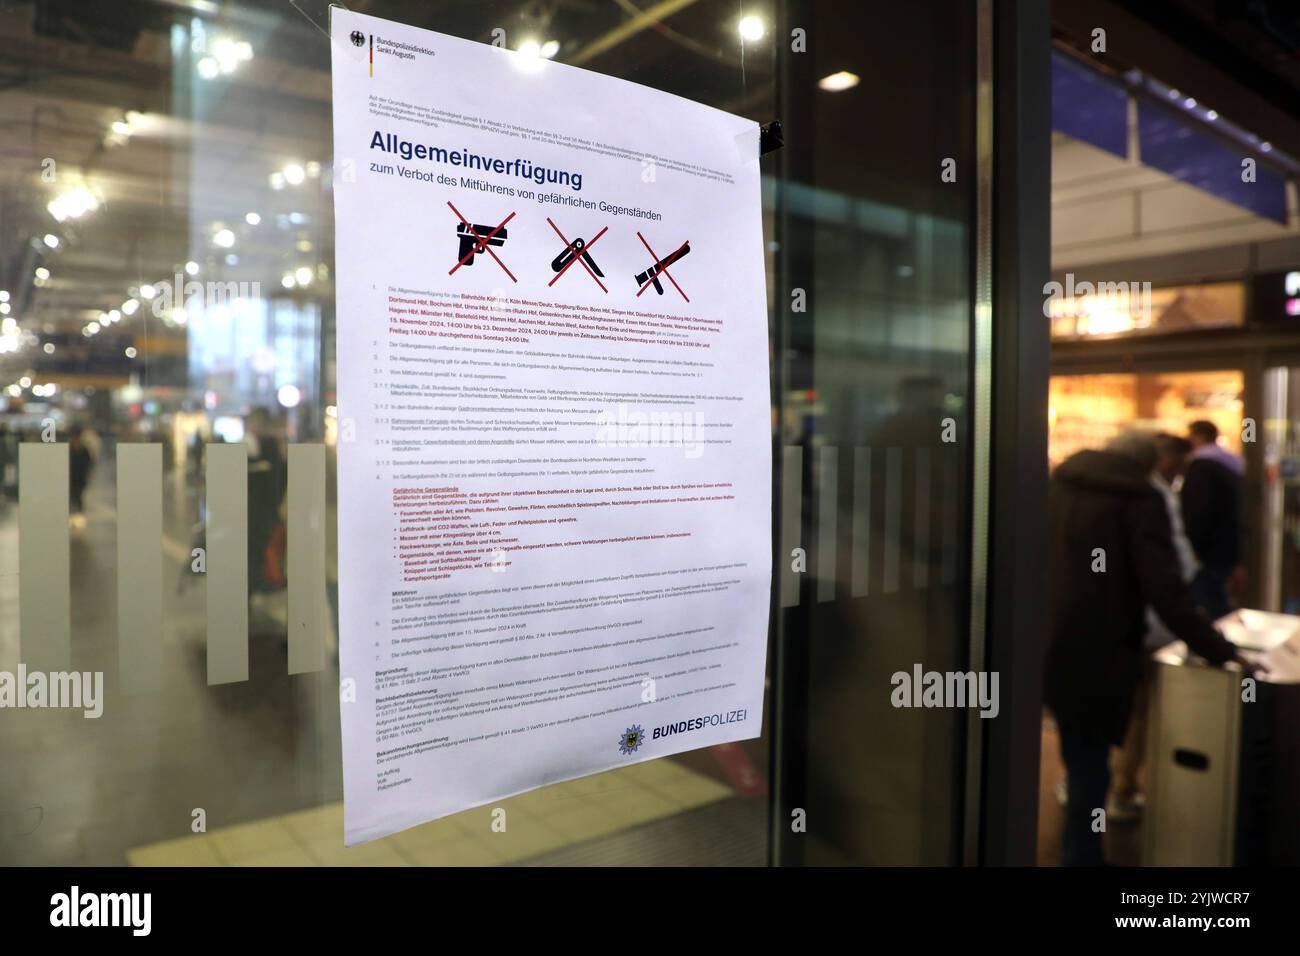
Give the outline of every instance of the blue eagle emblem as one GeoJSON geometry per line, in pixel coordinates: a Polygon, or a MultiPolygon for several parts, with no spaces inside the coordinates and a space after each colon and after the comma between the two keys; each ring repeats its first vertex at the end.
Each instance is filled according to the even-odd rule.
{"type": "Polygon", "coordinates": [[[634,725],[624,731],[619,740],[619,750],[621,754],[628,755],[633,753],[641,746],[644,739],[644,729],[639,725],[634,725]]]}

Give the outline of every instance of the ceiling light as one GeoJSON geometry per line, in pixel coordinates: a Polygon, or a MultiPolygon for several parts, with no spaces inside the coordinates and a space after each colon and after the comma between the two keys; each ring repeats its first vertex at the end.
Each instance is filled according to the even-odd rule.
{"type": "Polygon", "coordinates": [[[10,298],[9,292],[5,290],[0,290],[0,302],[8,302],[10,298]]]}
{"type": "Polygon", "coordinates": [[[55,347],[53,343],[45,343],[42,347],[43,352],[46,354],[53,354],[55,351],[55,347]]]}
{"type": "Polygon", "coordinates": [[[765,34],[765,25],[760,17],[750,15],[742,18],[738,25],[739,33],[743,40],[754,42],[762,39],[765,34]]]}
{"type": "Polygon", "coordinates": [[[549,59],[554,58],[558,52],[561,44],[556,40],[549,40],[541,45],[540,52],[542,57],[549,59]]]}
{"type": "Polygon", "coordinates": [[[156,294],[156,289],[151,284],[140,285],[139,292],[142,297],[147,300],[152,300],[156,294]]]}
{"type": "Polygon", "coordinates": [[[97,322],[92,321],[84,328],[89,335],[93,335],[100,331],[101,327],[97,322]]]}
{"type": "Polygon", "coordinates": [[[229,248],[233,246],[235,242],[235,235],[231,230],[224,228],[219,230],[214,234],[213,241],[215,244],[224,248],[229,248]]]}
{"type": "Polygon", "coordinates": [[[35,278],[42,280],[48,280],[51,274],[49,269],[43,266],[35,268],[35,278]]]}
{"type": "Polygon", "coordinates": [[[518,47],[512,63],[523,73],[535,73],[543,68],[542,46],[536,39],[529,39],[522,42],[518,47]]]}
{"type": "Polygon", "coordinates": [[[108,312],[108,317],[110,322],[115,323],[121,319],[121,311],[114,309],[108,312]]]}
{"type": "Polygon", "coordinates": [[[58,237],[52,234],[47,234],[42,238],[45,245],[52,249],[57,248],[59,244],[59,241],[58,237]]]}
{"type": "Polygon", "coordinates": [[[11,312],[11,306],[7,303],[0,303],[0,314],[7,315],[11,312]]]}
{"type": "Polygon", "coordinates": [[[25,389],[30,387],[32,383],[30,377],[24,376],[20,378],[18,383],[21,388],[25,389]]]}
{"type": "Polygon", "coordinates": [[[239,64],[240,60],[235,42],[225,37],[216,40],[212,45],[211,50],[212,56],[216,59],[220,72],[226,74],[233,73],[239,64]]]}
{"type": "Polygon", "coordinates": [[[274,172],[269,175],[269,183],[274,190],[282,190],[285,185],[285,176],[280,172],[274,172]]]}
{"type": "Polygon", "coordinates": [[[313,277],[313,273],[311,269],[304,266],[295,270],[294,277],[297,283],[301,286],[309,285],[313,277]]]}
{"type": "Polygon", "coordinates": [[[301,399],[301,394],[299,389],[293,385],[283,385],[277,392],[277,398],[280,404],[286,408],[293,408],[297,406],[301,399]]]}
{"type": "Polygon", "coordinates": [[[47,204],[47,209],[55,219],[61,222],[69,218],[76,219],[98,207],[98,200],[89,190],[82,186],[68,191],[57,196],[47,204]]]}
{"type": "Polygon", "coordinates": [[[186,273],[191,276],[197,275],[199,271],[199,266],[197,262],[193,261],[187,261],[184,268],[186,273]]]}
{"type": "Polygon", "coordinates": [[[129,299],[122,304],[121,308],[121,312],[126,315],[129,316],[133,315],[139,308],[139,302],[134,299],[129,299]]]}
{"type": "Polygon", "coordinates": [[[253,56],[253,50],[250,43],[229,37],[222,37],[215,40],[211,46],[211,58],[215,60],[219,72],[228,74],[232,73],[241,63],[251,60],[253,56]]]}
{"type": "Polygon", "coordinates": [[[287,273],[282,276],[281,284],[285,289],[291,289],[295,287],[296,281],[292,273],[287,273]]]}
{"type": "Polygon", "coordinates": [[[288,164],[282,170],[285,181],[291,185],[298,185],[302,183],[305,177],[305,172],[302,166],[295,164],[288,164]]]}
{"type": "Polygon", "coordinates": [[[860,78],[857,74],[847,71],[839,71],[822,78],[818,84],[820,89],[830,92],[838,92],[853,88],[859,84],[860,78]]]}
{"type": "Polygon", "coordinates": [[[255,226],[259,224],[261,219],[260,215],[255,212],[250,212],[246,214],[245,219],[246,223],[250,225],[255,226]]]}
{"type": "Polygon", "coordinates": [[[137,350],[133,347],[128,346],[124,349],[124,353],[127,358],[135,358],[137,354],[137,350]]]}
{"type": "Polygon", "coordinates": [[[220,72],[220,66],[215,58],[209,56],[205,56],[197,63],[197,71],[202,78],[210,80],[216,78],[220,72]]]}

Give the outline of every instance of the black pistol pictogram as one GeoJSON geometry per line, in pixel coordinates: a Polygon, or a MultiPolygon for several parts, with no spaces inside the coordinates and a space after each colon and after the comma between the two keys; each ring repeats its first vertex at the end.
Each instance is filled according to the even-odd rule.
{"type": "Polygon", "coordinates": [[[471,226],[463,222],[457,224],[456,231],[459,241],[458,259],[466,266],[473,266],[476,253],[482,251],[485,245],[498,247],[503,246],[508,236],[508,230],[503,227],[494,230],[492,226],[475,224],[471,226]],[[487,237],[485,243],[477,237],[487,237]]]}

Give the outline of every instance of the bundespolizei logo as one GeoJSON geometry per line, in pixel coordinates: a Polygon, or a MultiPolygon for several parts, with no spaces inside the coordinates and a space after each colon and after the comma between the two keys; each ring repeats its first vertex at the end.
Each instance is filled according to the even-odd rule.
{"type": "Polygon", "coordinates": [[[356,46],[360,47],[364,45],[366,40],[364,33],[358,30],[354,30],[350,35],[351,42],[356,46]]]}
{"type": "Polygon", "coordinates": [[[644,739],[644,729],[639,725],[634,725],[626,730],[620,737],[619,746],[620,753],[627,755],[631,754],[638,750],[644,739]]]}

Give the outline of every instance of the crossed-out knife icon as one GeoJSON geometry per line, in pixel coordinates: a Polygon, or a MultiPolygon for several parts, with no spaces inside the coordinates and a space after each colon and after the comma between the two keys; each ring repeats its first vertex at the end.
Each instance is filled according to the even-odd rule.
{"type": "Polygon", "coordinates": [[[635,276],[635,280],[639,288],[644,286],[648,280],[653,286],[658,295],[664,295],[664,288],[658,277],[663,273],[664,269],[689,254],[691,250],[688,241],[680,249],[666,257],[661,261],[656,261],[651,267],[635,276]]]}
{"type": "Polygon", "coordinates": [[[580,237],[573,241],[571,247],[567,247],[551,262],[551,267],[554,272],[559,273],[567,267],[575,255],[580,255],[587,266],[591,268],[595,275],[603,278],[604,274],[596,264],[589,252],[585,251],[586,241],[580,237]]]}

